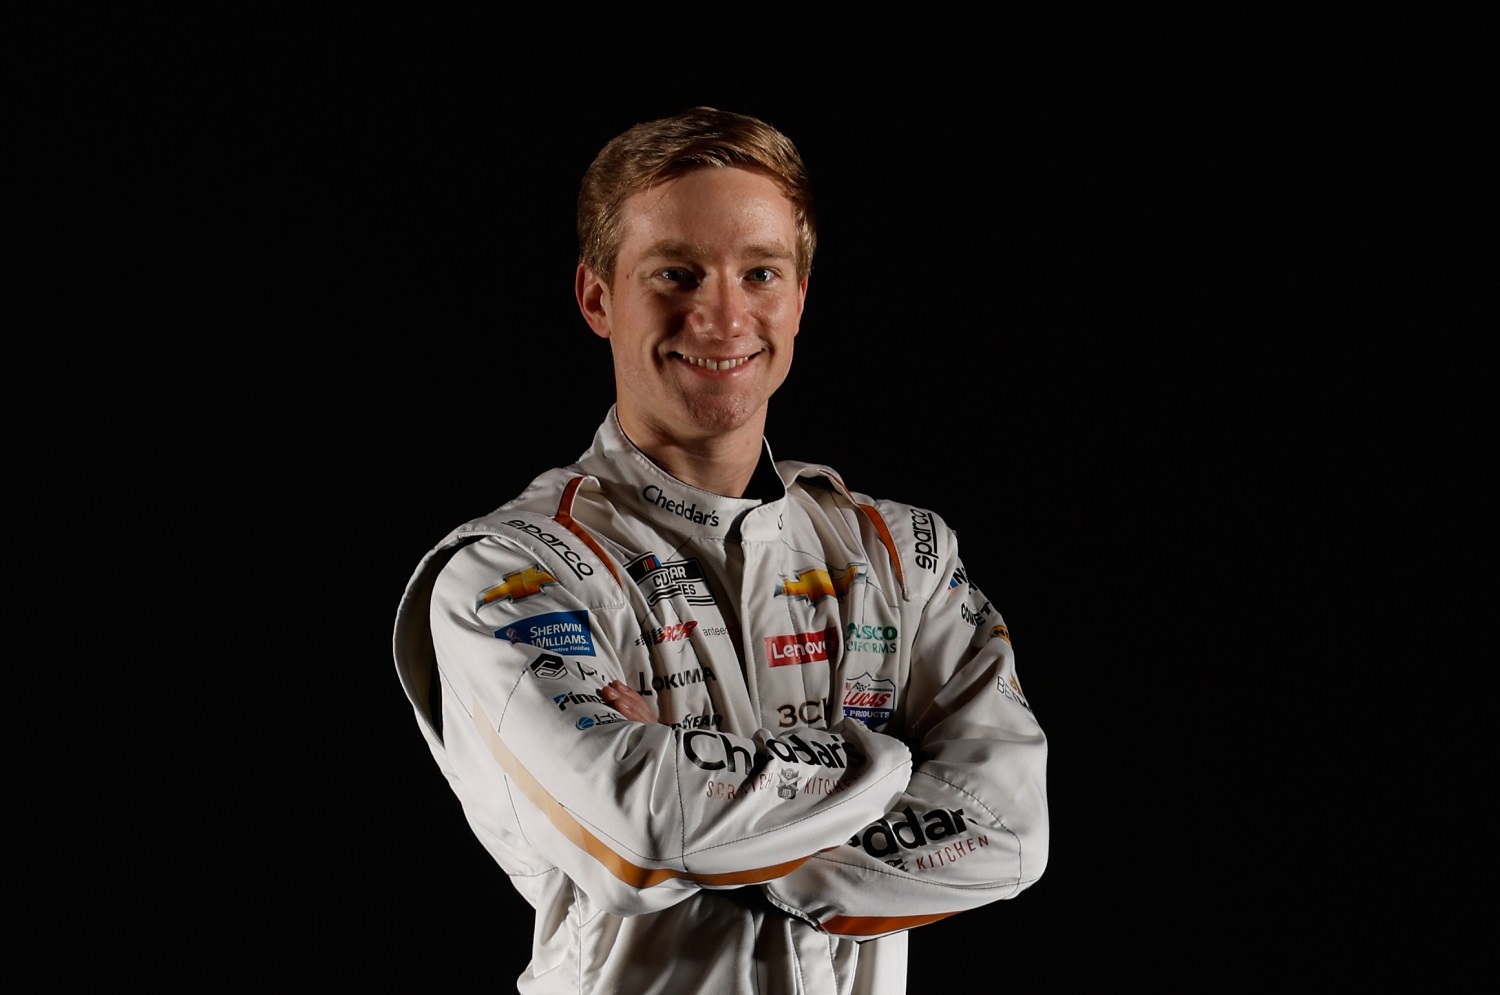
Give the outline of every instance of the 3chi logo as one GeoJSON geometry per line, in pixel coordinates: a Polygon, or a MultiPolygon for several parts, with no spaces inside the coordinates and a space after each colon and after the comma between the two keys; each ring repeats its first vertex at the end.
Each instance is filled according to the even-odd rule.
{"type": "Polygon", "coordinates": [[[506,575],[500,585],[484,591],[476,603],[476,610],[490,604],[503,600],[518,601],[538,594],[547,586],[558,583],[555,576],[539,566],[532,566],[518,572],[506,575]]]}

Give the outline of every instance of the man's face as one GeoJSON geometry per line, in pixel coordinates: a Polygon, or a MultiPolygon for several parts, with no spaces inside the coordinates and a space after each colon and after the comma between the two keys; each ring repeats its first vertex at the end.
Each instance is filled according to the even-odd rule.
{"type": "Polygon", "coordinates": [[[630,197],[624,204],[625,235],[618,253],[613,284],[607,288],[581,266],[576,287],[581,307],[594,332],[611,341],[619,415],[627,434],[639,444],[663,442],[686,444],[743,429],[758,438],[763,433],[767,400],[788,375],[808,281],[798,281],[795,261],[796,231],[792,205],[767,176],[738,168],[701,168],[630,197]]]}

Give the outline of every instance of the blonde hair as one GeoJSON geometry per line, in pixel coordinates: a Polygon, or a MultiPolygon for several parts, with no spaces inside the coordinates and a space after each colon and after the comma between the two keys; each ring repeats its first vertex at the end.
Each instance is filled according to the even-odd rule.
{"type": "Polygon", "coordinates": [[[633,125],[604,146],[583,176],[577,206],[578,259],[607,285],[612,283],[616,258],[624,237],[623,204],[629,197],[669,179],[700,168],[739,167],[771,177],[792,204],[797,233],[796,264],[799,281],[809,275],[816,246],[816,225],[810,181],[799,150],[785,134],[757,118],[700,105],[675,115],[633,125]]]}

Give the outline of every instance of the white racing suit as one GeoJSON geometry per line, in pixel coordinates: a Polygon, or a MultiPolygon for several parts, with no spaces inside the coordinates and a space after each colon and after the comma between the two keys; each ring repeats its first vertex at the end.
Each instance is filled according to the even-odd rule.
{"type": "Polygon", "coordinates": [[[688,486],[659,469],[625,437],[612,410],[577,464],[542,474],[514,501],[453,531],[420,563],[401,601],[393,636],[396,665],[422,732],[477,836],[536,912],[530,963],[517,981],[520,993],[881,995],[906,992],[906,930],[1019,893],[1038,879],[1047,862],[1046,739],[1018,684],[1009,633],[999,614],[967,579],[951,529],[932,511],[852,493],[831,468],[785,461],[773,465],[785,497],[766,501],[727,498],[688,486]],[[624,720],[598,694],[611,678],[635,687],[657,711],[656,725],[624,720]]]}

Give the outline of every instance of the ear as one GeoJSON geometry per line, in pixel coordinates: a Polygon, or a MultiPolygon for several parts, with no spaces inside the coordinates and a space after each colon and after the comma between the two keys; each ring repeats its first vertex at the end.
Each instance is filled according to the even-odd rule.
{"type": "Polygon", "coordinates": [[[603,338],[609,338],[611,333],[609,313],[609,289],[586,265],[579,264],[575,276],[575,295],[582,314],[595,334],[603,338]]]}
{"type": "Polygon", "coordinates": [[[798,292],[797,315],[798,321],[797,326],[794,330],[793,334],[794,338],[800,330],[800,322],[805,306],[805,301],[810,278],[810,274],[800,281],[798,292]]]}

